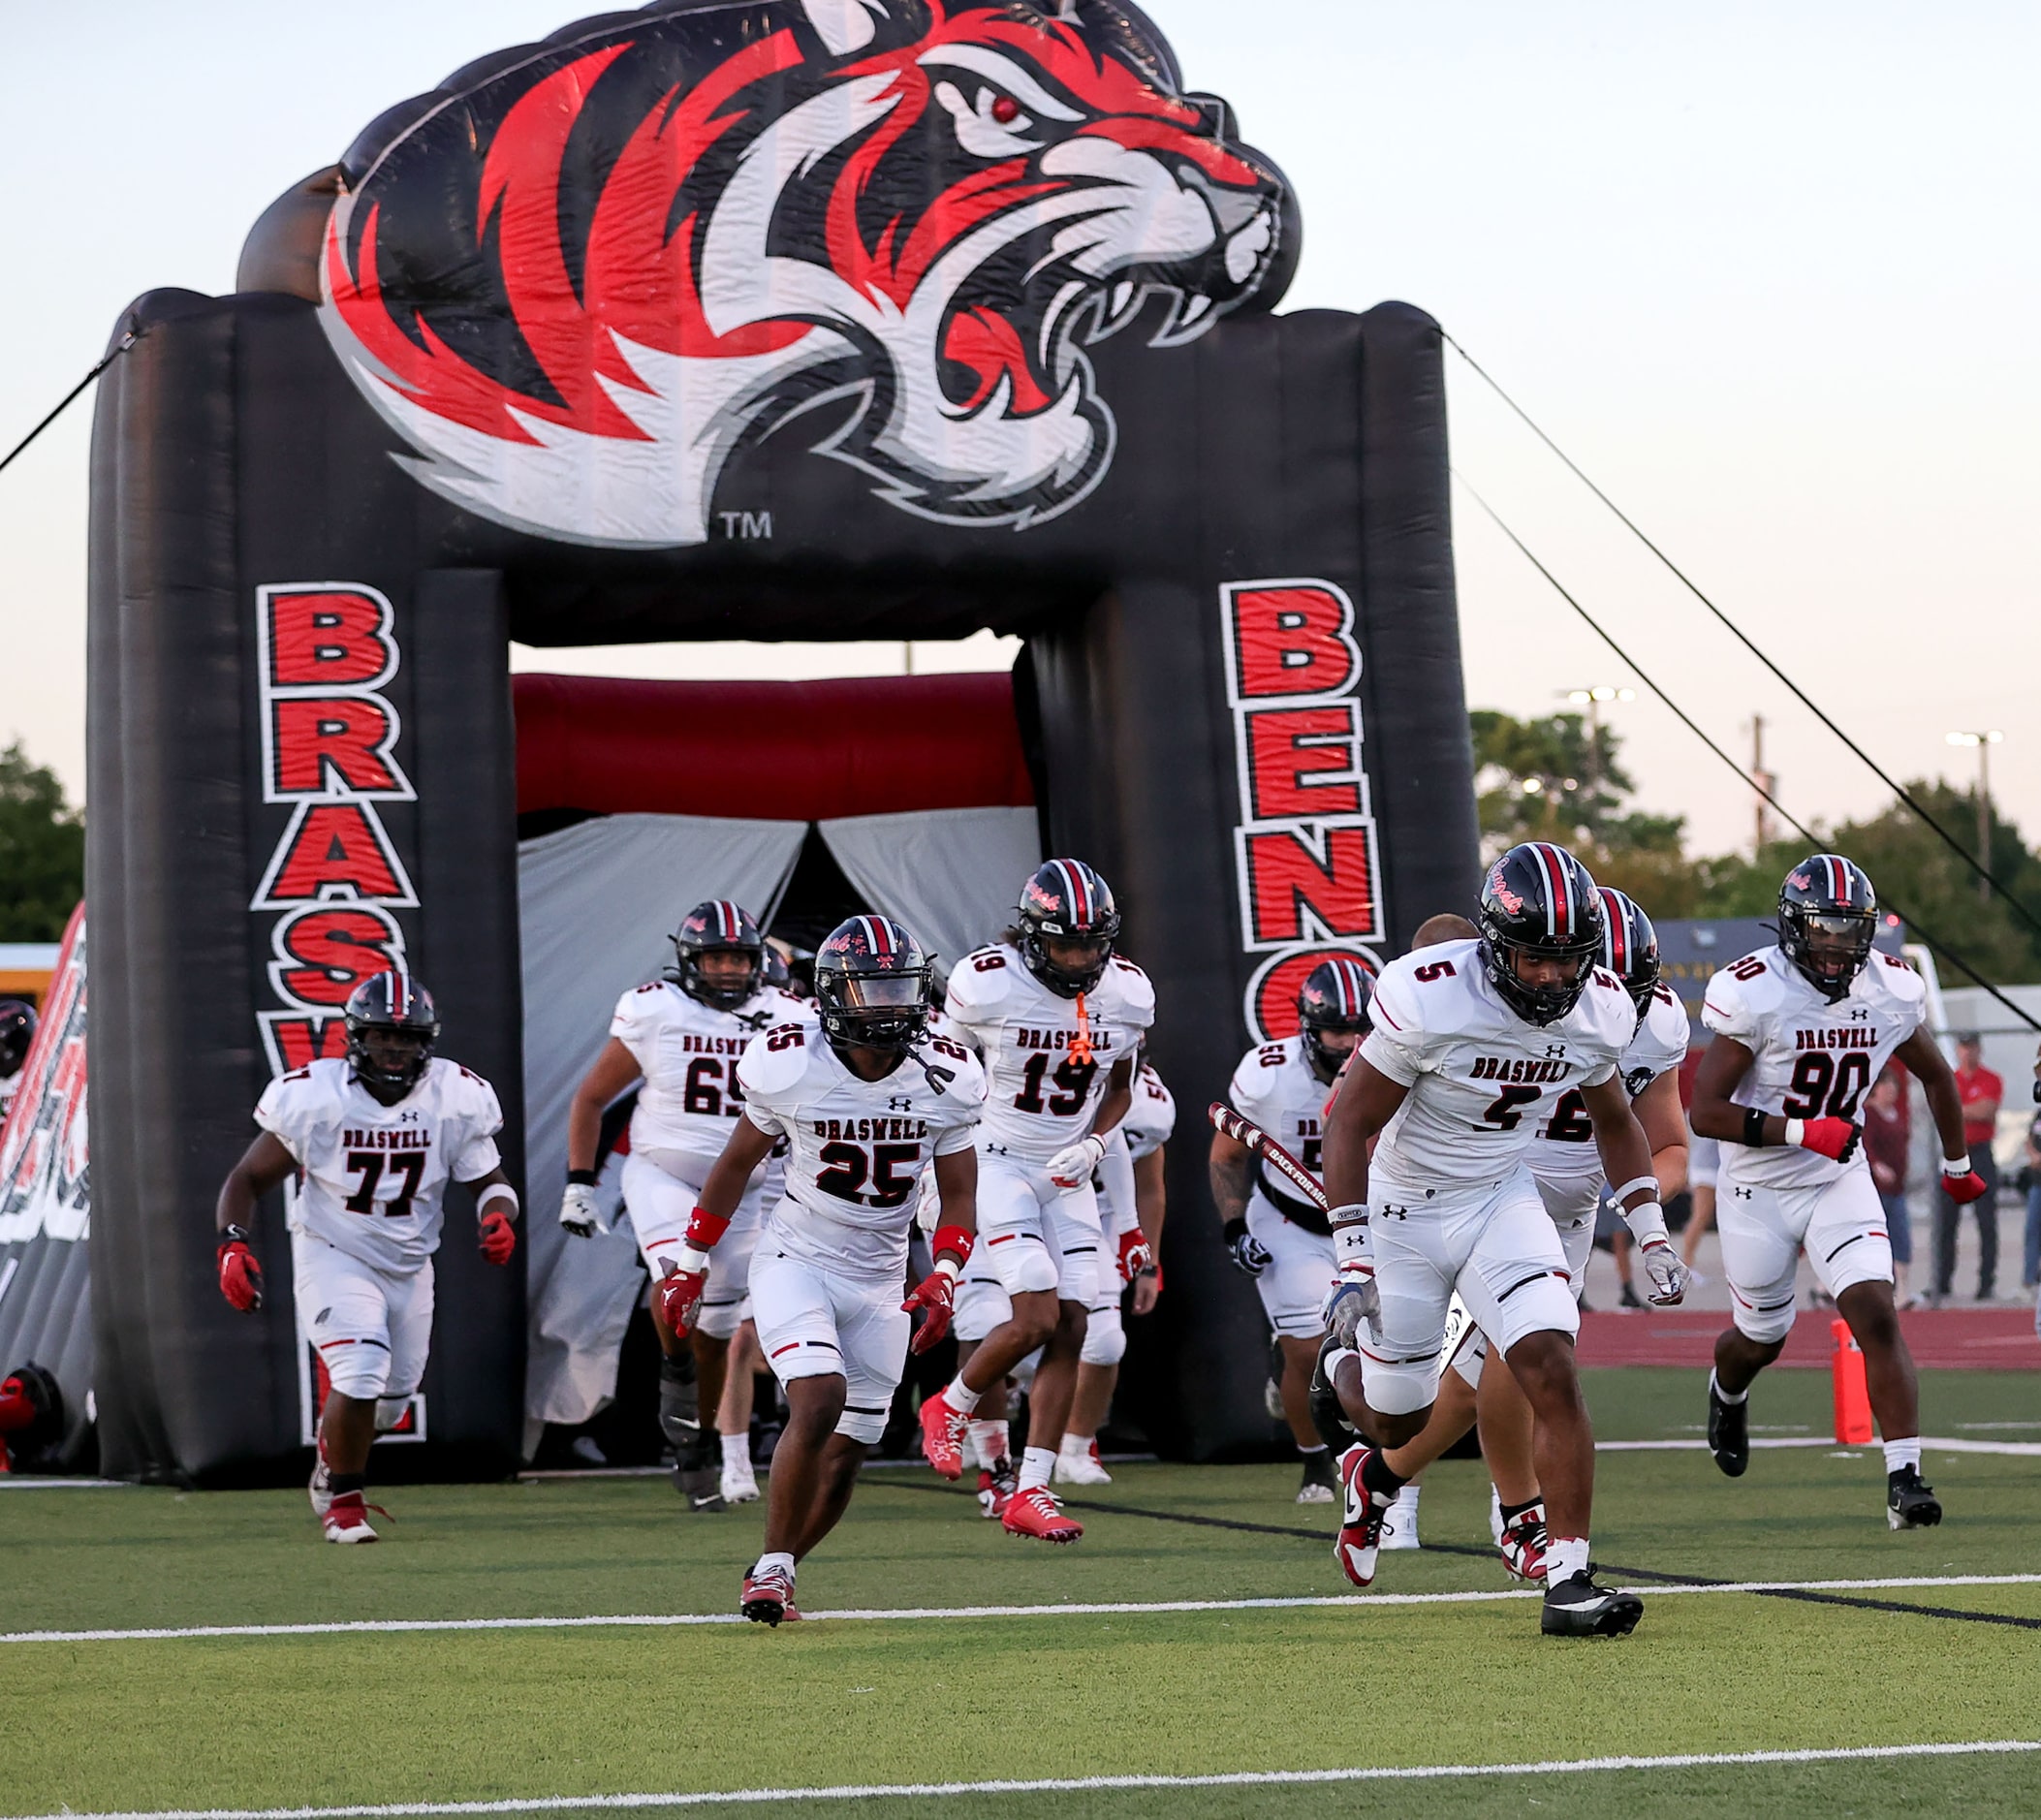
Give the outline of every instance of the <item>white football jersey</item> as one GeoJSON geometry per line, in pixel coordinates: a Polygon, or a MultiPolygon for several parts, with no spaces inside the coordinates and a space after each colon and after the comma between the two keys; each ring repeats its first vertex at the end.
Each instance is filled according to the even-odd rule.
{"type": "MultiPolygon", "coordinates": [[[[1680,1066],[1689,1047],[1690,1023],[1683,1006],[1669,988],[1656,987],[1620,1063],[1621,1075],[1633,1102],[1660,1076],[1680,1066]]],[[[1565,1094],[1539,1126],[1527,1158],[1534,1176],[1545,1180],[1569,1182],[1599,1178],[1604,1172],[1586,1107],[1577,1088],[1565,1094]]]]}
{"type": "Polygon", "coordinates": [[[451,1060],[434,1057],[418,1085],[394,1106],[384,1106],[356,1080],[346,1059],[327,1058],[271,1081],[254,1112],[257,1124],[277,1137],[300,1167],[289,1222],[381,1271],[398,1274],[416,1271],[439,1244],[446,1183],[476,1180],[497,1168],[501,1160],[494,1140],[504,1121],[496,1094],[490,1083],[451,1060]]]}
{"type": "Polygon", "coordinates": [[[971,1148],[984,1104],[986,1077],[969,1049],[944,1036],[930,1036],[879,1082],[866,1082],[851,1072],[812,1020],[782,1022],[754,1039],[738,1065],[748,1117],[762,1131],[787,1139],[786,1196],[769,1216],[761,1240],[822,1267],[870,1276],[902,1276],[920,1178],[934,1157],[971,1148]]]}
{"type": "Polygon", "coordinates": [[[1001,943],[979,950],[959,959],[950,977],[946,1013],[981,1052],[987,1079],[987,1103],[979,1139],[980,1148],[1041,1164],[1089,1133],[1114,1066],[1135,1052],[1155,1013],[1153,988],[1144,970],[1116,955],[1110,959],[1097,988],[1079,999],[1065,999],[1036,979],[1014,947],[1001,943]],[[1090,1058],[1071,1052],[1081,1040],[1080,1006],[1090,1058]]]}
{"type": "MultiPolygon", "coordinates": [[[[1240,1062],[1228,1089],[1228,1100],[1235,1110],[1264,1130],[1322,1184],[1323,1116],[1333,1089],[1317,1078],[1305,1053],[1303,1035],[1295,1035],[1249,1051],[1240,1062]]],[[[1251,1173],[1254,1183],[1277,1209],[1307,1230],[1323,1235],[1331,1232],[1329,1221],[1283,1177],[1255,1159],[1251,1173]]]]}
{"type": "Polygon", "coordinates": [[[1138,1073],[1128,1113],[1107,1137],[1108,1158],[1093,1177],[1104,1235],[1112,1240],[1140,1224],[1131,1184],[1131,1165],[1163,1147],[1175,1130],[1176,1111],[1174,1097],[1151,1065],[1144,1064],[1138,1073]],[[1128,1164],[1113,1167],[1110,1159],[1115,1150],[1124,1151],[1128,1164]]]}
{"type": "Polygon", "coordinates": [[[1360,1051],[1375,1070],[1412,1089],[1377,1143],[1369,1179],[1405,1196],[1499,1183],[1523,1160],[1541,1126],[1571,1088],[1597,1085],[1613,1077],[1636,1028],[1636,1010],[1618,978],[1598,966],[1571,1013],[1549,1025],[1532,1026],[1506,1005],[1486,979],[1480,941],[1468,939],[1429,946],[1387,964],[1378,980],[1369,1009],[1373,1026],[1360,1051]]]}
{"type": "Polygon", "coordinates": [[[737,1064],[753,1037],[769,1025],[814,1017],[812,1008],[774,988],[765,988],[733,1012],[703,1004],[671,982],[657,981],[630,989],[619,998],[610,1030],[637,1060],[644,1083],[630,1124],[632,1149],[656,1161],[663,1151],[701,1169],[717,1159],[744,1106],[737,1080],[737,1064]]]}
{"type": "MultiPolygon", "coordinates": [[[[1704,999],[1703,1022],[1709,1030],[1743,1045],[1755,1059],[1734,1094],[1734,1103],[1787,1117],[1860,1119],[1863,1100],[1896,1050],[1921,1026],[1926,1014],[1926,985],[1903,959],[1874,951],[1843,998],[1832,1003],[1817,991],[1774,944],[1712,975],[1704,999]]],[[[1750,1147],[1727,1141],[1721,1146],[1720,1182],[1778,1188],[1824,1184],[1849,1169],[1868,1169],[1862,1149],[1848,1166],[1798,1146],[1750,1147]]]]}

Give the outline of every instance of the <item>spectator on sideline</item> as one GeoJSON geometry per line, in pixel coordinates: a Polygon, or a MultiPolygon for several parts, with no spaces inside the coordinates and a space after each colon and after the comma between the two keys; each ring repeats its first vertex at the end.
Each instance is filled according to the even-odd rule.
{"type": "MultiPolygon", "coordinates": [[[[1978,1301],[1993,1300],[1997,1261],[1997,1194],[2000,1180],[1991,1147],[2003,1092],[2003,1079],[1982,1066],[1982,1040],[1972,1031],[1958,1037],[1958,1065],[1954,1074],[1964,1113],[1964,1135],[1971,1166],[1987,1182],[1987,1192],[1974,1204],[1979,1223],[1980,1250],[1978,1301]]],[[[1935,1299],[1939,1302],[1952,1293],[1961,1208],[1937,1187],[1935,1210],[1935,1299]]]]}
{"type": "Polygon", "coordinates": [[[1896,1306],[1903,1308],[1915,1305],[1918,1299],[1909,1292],[1908,1279],[1912,1258],[1910,1212],[1906,1197],[1910,1114],[1903,1086],[1903,1078],[1890,1066],[1871,1087],[1865,1107],[1863,1145],[1887,1222],[1896,1278],[1896,1306]]]}
{"type": "MultiPolygon", "coordinates": [[[[2026,1159],[2028,1175],[2023,1258],[2023,1284],[2029,1292],[2041,1287],[2041,1110],[2037,1110],[2030,1123],[2026,1139],[2026,1159]]],[[[2037,1105],[2041,1105],[2041,1052],[2036,1052],[2034,1093],[2037,1105]]],[[[2041,1306],[2037,1306],[2037,1326],[2041,1326],[2041,1306]]]]}

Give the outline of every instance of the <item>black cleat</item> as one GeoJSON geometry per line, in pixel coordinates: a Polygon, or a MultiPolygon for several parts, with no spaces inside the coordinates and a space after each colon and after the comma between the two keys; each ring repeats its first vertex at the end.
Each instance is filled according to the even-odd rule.
{"type": "Polygon", "coordinates": [[[1303,1455],[1302,1476],[1295,1501],[1299,1504],[1331,1504],[1339,1500],[1338,1483],[1334,1468],[1334,1456],[1329,1448],[1303,1455]]]}
{"type": "Polygon", "coordinates": [[[682,1458],[700,1441],[699,1397],[695,1363],[690,1355],[663,1359],[660,1369],[658,1420],[664,1438],[676,1455],[682,1458]]]}
{"type": "Polygon", "coordinates": [[[1334,1456],[1342,1454],[1355,1443],[1359,1433],[1348,1420],[1325,1367],[1326,1354],[1335,1344],[1329,1334],[1321,1342],[1308,1389],[1309,1413],[1315,1428],[1334,1456]]]}
{"type": "Polygon", "coordinates": [[[1743,1476],[1750,1462],[1747,1421],[1748,1405],[1747,1395],[1743,1402],[1732,1404],[1720,1399],[1711,1377],[1709,1388],[1708,1441],[1715,1462],[1722,1473],[1733,1478],[1743,1476]]]}
{"type": "Polygon", "coordinates": [[[1887,1513],[1889,1528],[1899,1530],[1936,1526],[1942,1520],[1942,1508],[1931,1488],[1923,1483],[1916,1467],[1908,1466],[1888,1474],[1887,1513]]]}
{"type": "Polygon", "coordinates": [[[717,1456],[720,1450],[719,1436],[699,1434],[681,1449],[671,1476],[675,1491],[685,1500],[691,1512],[700,1514],[720,1513],[728,1508],[721,1491],[721,1475],[717,1456]]]}
{"type": "Polygon", "coordinates": [[[1598,1585],[1585,1570],[1563,1581],[1548,1584],[1541,1612],[1541,1632],[1554,1636],[1589,1637],[1594,1636],[1620,1637],[1634,1631],[1643,1615],[1643,1602],[1634,1592],[1598,1585]]]}

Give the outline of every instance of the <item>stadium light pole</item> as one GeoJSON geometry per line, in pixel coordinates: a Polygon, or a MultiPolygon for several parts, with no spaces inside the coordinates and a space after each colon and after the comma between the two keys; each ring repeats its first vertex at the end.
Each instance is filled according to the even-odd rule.
{"type": "Polygon", "coordinates": [[[1633,702],[1636,698],[1635,689],[1605,684],[1581,687],[1560,692],[1570,704],[1586,708],[1589,730],[1587,756],[1587,800],[1591,814],[1598,800],[1601,780],[1601,763],[1599,737],[1601,729],[1600,710],[1604,704],[1633,702]]]}
{"type": "MultiPolygon", "coordinates": [[[[1984,873],[1990,870],[1990,849],[1989,750],[1991,746],[2003,740],[2004,735],[1999,729],[1972,731],[1951,731],[1944,737],[1951,746],[1976,747],[1979,764],[1979,775],[1977,797],[1978,863],[1984,873]]],[[[1989,879],[1981,874],[1977,882],[1980,900],[1989,904],[1991,888],[1989,879]]]]}

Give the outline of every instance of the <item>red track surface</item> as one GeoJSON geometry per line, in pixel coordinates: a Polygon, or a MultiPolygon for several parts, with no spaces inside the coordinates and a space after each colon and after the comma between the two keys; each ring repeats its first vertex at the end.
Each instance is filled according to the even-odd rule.
{"type": "MultiPolygon", "coordinates": [[[[2041,1369],[2041,1337],[2036,1336],[2033,1311],[2023,1306],[1908,1311],[1900,1316],[1902,1329],[1917,1365],[1925,1368],[2041,1369]]],[[[1591,1311],[1583,1315],[1577,1354],[1582,1365],[1597,1366],[1641,1365],[1707,1366],[1711,1364],[1713,1337],[1730,1322],[1727,1312],[1672,1310],[1619,1313],[1591,1311]]],[[[1778,1365],[1827,1369],[1831,1356],[1831,1310],[1802,1310],[1778,1365]]]]}

